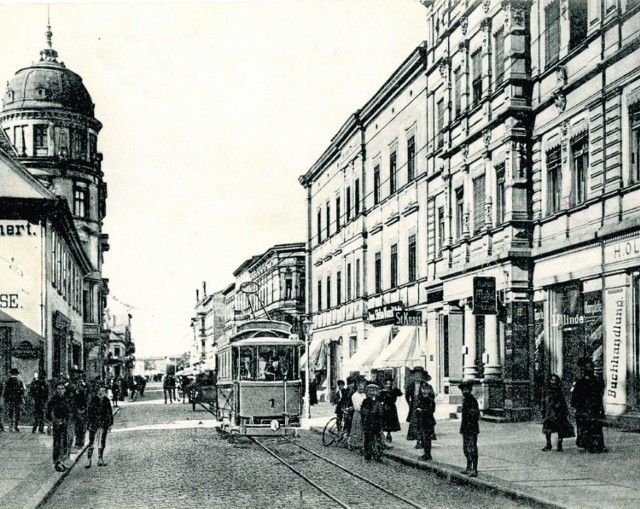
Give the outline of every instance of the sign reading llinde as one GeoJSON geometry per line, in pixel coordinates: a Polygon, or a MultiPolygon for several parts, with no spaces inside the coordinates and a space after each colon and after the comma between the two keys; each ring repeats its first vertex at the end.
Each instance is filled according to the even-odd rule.
{"type": "Polygon", "coordinates": [[[606,313],[605,320],[606,334],[605,339],[606,351],[604,375],[606,379],[606,385],[605,400],[607,404],[607,414],[620,414],[624,412],[626,407],[626,374],[627,370],[626,359],[626,313],[625,292],[624,288],[606,289],[605,298],[605,309],[606,313]]]}

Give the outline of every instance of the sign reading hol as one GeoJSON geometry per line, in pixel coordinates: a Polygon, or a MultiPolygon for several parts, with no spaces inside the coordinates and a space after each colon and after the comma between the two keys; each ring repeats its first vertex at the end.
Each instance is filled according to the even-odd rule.
{"type": "Polygon", "coordinates": [[[477,276],[473,278],[473,315],[493,315],[497,314],[496,283],[496,277],[491,277],[477,276]]]}

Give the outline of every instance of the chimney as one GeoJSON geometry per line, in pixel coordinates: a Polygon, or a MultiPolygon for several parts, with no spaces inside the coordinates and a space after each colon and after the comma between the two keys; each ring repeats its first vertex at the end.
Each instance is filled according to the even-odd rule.
{"type": "Polygon", "coordinates": [[[200,303],[199,302],[199,291],[200,290],[196,289],[196,304],[200,303]]]}
{"type": "Polygon", "coordinates": [[[206,283],[204,280],[202,284],[203,290],[203,299],[207,297],[206,287],[206,283]]]}

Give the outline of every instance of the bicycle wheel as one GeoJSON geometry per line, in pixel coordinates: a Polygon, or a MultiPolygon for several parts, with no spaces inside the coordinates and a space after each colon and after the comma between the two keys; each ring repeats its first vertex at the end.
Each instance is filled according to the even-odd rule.
{"type": "Polygon", "coordinates": [[[329,446],[333,444],[340,436],[340,432],[338,426],[337,418],[335,417],[328,421],[324,428],[322,436],[322,442],[324,446],[329,446]]]}

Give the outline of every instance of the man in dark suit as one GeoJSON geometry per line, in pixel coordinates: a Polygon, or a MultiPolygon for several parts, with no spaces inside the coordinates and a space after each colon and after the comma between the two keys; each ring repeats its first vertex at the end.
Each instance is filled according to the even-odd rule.
{"type": "Polygon", "coordinates": [[[44,433],[44,421],[45,409],[49,393],[48,385],[45,380],[47,375],[36,373],[29,387],[29,393],[33,401],[34,413],[34,423],[32,429],[32,433],[35,433],[38,428],[40,433],[44,433]]]}
{"type": "Polygon", "coordinates": [[[66,467],[63,462],[68,457],[68,428],[70,413],[70,404],[68,399],[65,395],[65,382],[61,381],[56,386],[56,392],[49,401],[47,408],[47,419],[52,423],[53,435],[53,455],[54,469],[59,472],[65,471],[66,467]]]}
{"type": "Polygon", "coordinates": [[[20,371],[16,368],[11,368],[10,372],[10,376],[6,381],[4,385],[4,400],[9,418],[9,427],[10,431],[19,432],[18,426],[21,410],[24,400],[25,387],[23,383],[18,377],[20,371]]]}

